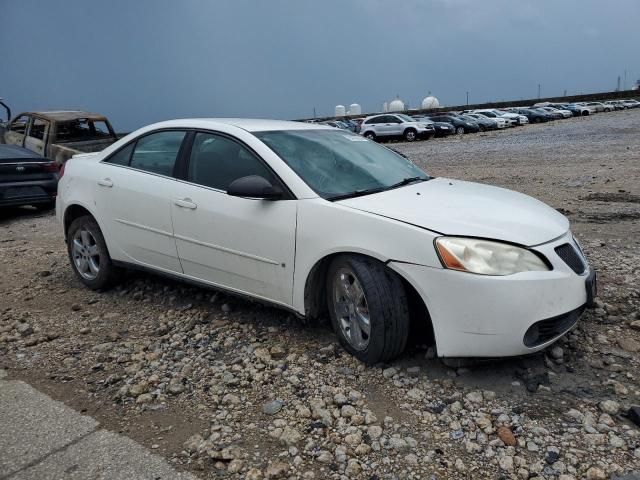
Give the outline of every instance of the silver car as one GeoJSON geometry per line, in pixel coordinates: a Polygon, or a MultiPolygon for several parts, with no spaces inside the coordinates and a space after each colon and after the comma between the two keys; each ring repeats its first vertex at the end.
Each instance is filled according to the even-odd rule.
{"type": "Polygon", "coordinates": [[[433,126],[416,120],[404,114],[381,114],[368,117],[361,124],[360,134],[367,138],[372,140],[386,138],[402,138],[410,142],[420,138],[428,139],[435,135],[435,131],[433,126]]]}

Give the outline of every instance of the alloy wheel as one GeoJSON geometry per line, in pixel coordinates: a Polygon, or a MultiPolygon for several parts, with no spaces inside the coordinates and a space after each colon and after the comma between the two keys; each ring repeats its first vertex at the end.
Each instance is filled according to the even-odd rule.
{"type": "Polygon", "coordinates": [[[371,332],[371,326],[368,305],[364,292],[360,283],[352,270],[348,268],[340,268],[336,273],[333,280],[333,302],[334,312],[341,332],[351,347],[359,351],[365,350],[368,346],[371,332]]]}
{"type": "Polygon", "coordinates": [[[99,249],[95,238],[89,230],[84,227],[77,230],[72,240],[72,257],[76,268],[79,274],[84,278],[88,280],[93,280],[97,278],[100,270],[100,258],[99,249]]]}

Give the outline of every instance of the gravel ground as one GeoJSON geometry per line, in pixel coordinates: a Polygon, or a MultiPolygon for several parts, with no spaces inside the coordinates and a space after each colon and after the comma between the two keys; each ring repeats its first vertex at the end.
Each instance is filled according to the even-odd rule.
{"type": "Polygon", "coordinates": [[[574,479],[639,478],[640,464],[640,430],[628,413],[640,399],[640,110],[602,114],[491,133],[392,145],[433,174],[494,184],[536,196],[566,214],[600,278],[600,305],[584,315],[578,327],[548,351],[525,358],[483,362],[452,369],[433,357],[433,350],[417,341],[392,365],[366,367],[342,351],[327,323],[304,324],[285,312],[222,294],[131,272],[119,288],[99,294],[83,288],[72,274],[54,216],[26,208],[0,212],[0,368],[101,422],[104,427],[127,435],[166,457],[174,465],[204,478],[275,478],[452,479],[517,478],[574,479]]]}

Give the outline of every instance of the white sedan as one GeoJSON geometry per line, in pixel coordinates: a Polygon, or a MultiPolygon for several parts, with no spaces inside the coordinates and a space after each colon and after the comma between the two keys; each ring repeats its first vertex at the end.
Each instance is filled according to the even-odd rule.
{"type": "Polygon", "coordinates": [[[76,156],[65,164],[60,180],[56,209],[68,247],[71,266],[82,283],[92,289],[104,289],[116,282],[123,268],[140,269],[247,296],[311,318],[328,313],[341,343],[352,354],[369,364],[392,359],[404,350],[412,323],[428,326],[440,357],[490,357],[526,354],[545,348],[573,327],[585,306],[593,302],[596,279],[563,215],[533,198],[509,190],[445,178],[433,178],[395,152],[358,135],[317,124],[265,120],[197,119],[162,122],[137,130],[101,152],[76,156]]]}

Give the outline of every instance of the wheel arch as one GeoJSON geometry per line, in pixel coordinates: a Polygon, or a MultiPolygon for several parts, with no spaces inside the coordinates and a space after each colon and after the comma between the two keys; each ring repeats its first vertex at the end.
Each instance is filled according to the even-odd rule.
{"type": "Polygon", "coordinates": [[[401,274],[387,265],[388,261],[361,252],[345,250],[331,253],[326,255],[317,261],[309,271],[306,277],[304,289],[304,316],[311,319],[317,319],[327,314],[326,278],[328,267],[334,258],[344,255],[352,255],[367,258],[384,264],[386,269],[400,279],[405,290],[409,304],[411,337],[423,341],[428,344],[436,344],[435,333],[429,311],[422,297],[412,283],[401,274]]]}
{"type": "Polygon", "coordinates": [[[107,236],[102,224],[96,215],[85,205],[78,202],[67,205],[63,214],[63,225],[65,241],[67,240],[67,232],[72,222],[79,217],[87,215],[92,217],[99,227],[105,240],[105,244],[107,244],[107,249],[109,249],[107,241],[107,236]]]}

